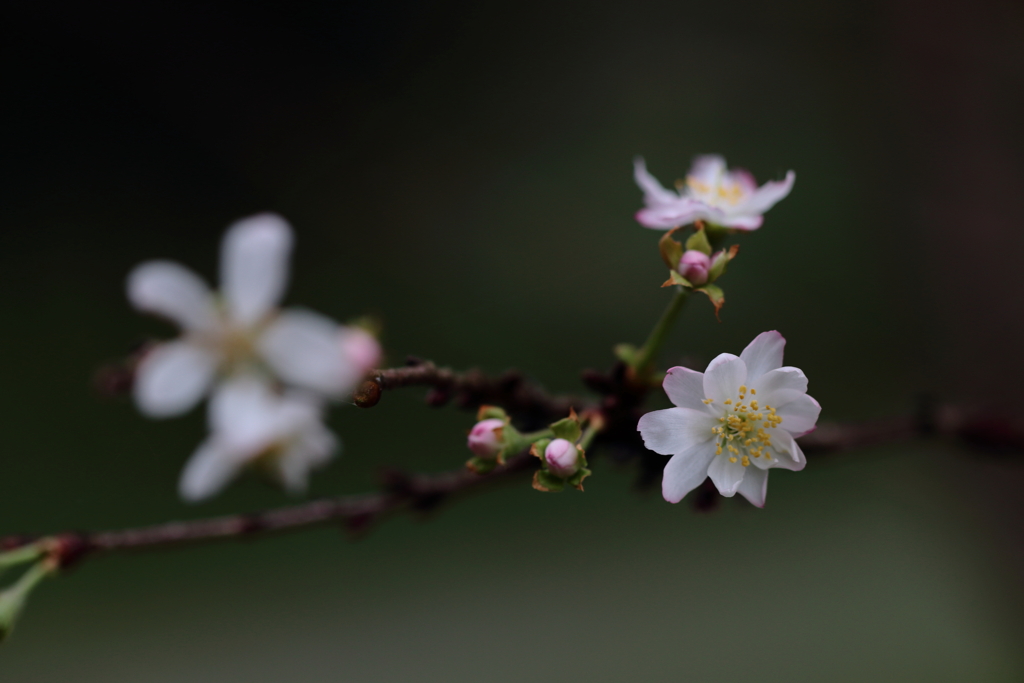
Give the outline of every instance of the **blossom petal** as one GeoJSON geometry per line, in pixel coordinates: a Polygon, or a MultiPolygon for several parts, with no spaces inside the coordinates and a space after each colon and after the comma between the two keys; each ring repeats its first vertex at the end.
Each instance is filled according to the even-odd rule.
{"type": "Polygon", "coordinates": [[[209,409],[210,427],[231,451],[255,456],[280,437],[283,431],[278,418],[279,400],[264,380],[251,375],[242,375],[228,380],[219,386],[211,398],[209,409]]]}
{"type": "Polygon", "coordinates": [[[779,201],[784,198],[791,192],[795,179],[795,172],[790,170],[783,181],[770,181],[761,186],[749,199],[737,207],[737,211],[746,214],[762,214],[770,209],[779,201]]]}
{"type": "Polygon", "coordinates": [[[668,369],[663,383],[663,387],[670,401],[678,407],[688,408],[702,412],[708,412],[709,408],[703,401],[705,398],[703,380],[703,373],[683,367],[678,366],[668,369]]]}
{"type": "Polygon", "coordinates": [[[710,463],[715,456],[715,444],[711,441],[695,444],[691,448],[672,457],[667,464],[664,470],[662,486],[663,497],[667,502],[678,503],[691,491],[700,485],[707,476],[710,463]]]}
{"type": "Polygon", "coordinates": [[[777,415],[782,418],[781,428],[791,433],[794,438],[798,438],[814,430],[818,418],[821,410],[820,404],[808,394],[802,394],[797,398],[777,408],[777,415]]]}
{"type": "Polygon", "coordinates": [[[746,364],[747,372],[746,383],[751,384],[768,371],[775,370],[782,366],[783,354],[786,340],[778,331],[770,331],[759,334],[743,351],[739,356],[746,364]]]}
{"type": "Polygon", "coordinates": [[[704,392],[707,397],[712,399],[720,406],[725,399],[735,399],[738,395],[738,388],[746,382],[747,370],[744,360],[732,354],[723,353],[711,361],[704,374],[703,380],[704,392]]]}
{"type": "Polygon", "coordinates": [[[675,202],[681,197],[676,193],[663,187],[658,180],[647,171],[644,158],[639,156],[634,159],[634,179],[643,192],[645,204],[649,207],[654,207],[675,202]]]}
{"type": "Polygon", "coordinates": [[[767,483],[768,479],[768,471],[756,468],[752,468],[748,467],[738,488],[737,491],[752,504],[759,508],[763,508],[765,503],[767,483]]]}
{"type": "Polygon", "coordinates": [[[726,455],[722,454],[713,458],[708,469],[708,475],[712,480],[722,496],[731,497],[735,494],[743,480],[746,471],[750,467],[745,467],[738,461],[732,463],[726,455]]]}
{"type": "Polygon", "coordinates": [[[210,438],[201,445],[187,463],[179,481],[179,493],[186,501],[195,502],[208,498],[221,490],[229,481],[235,477],[245,462],[233,455],[230,450],[215,438],[210,438]]]}
{"type": "Polygon", "coordinates": [[[320,467],[330,460],[338,445],[337,440],[332,433],[320,424],[303,432],[302,437],[290,446],[277,461],[278,474],[283,485],[291,493],[302,493],[307,489],[309,472],[320,467]]]}
{"type": "Polygon", "coordinates": [[[277,215],[267,213],[240,220],[229,228],[223,240],[221,254],[221,267],[222,289],[231,318],[242,325],[252,325],[265,315],[280,301],[288,280],[288,264],[293,241],[291,229],[287,222],[277,215]]]}
{"type": "Polygon", "coordinates": [[[646,227],[656,229],[667,229],[688,224],[698,219],[711,220],[706,217],[712,209],[699,200],[688,197],[674,199],[671,203],[661,204],[642,209],[635,216],[636,220],[646,227]]]}
{"type": "Polygon", "coordinates": [[[717,186],[726,171],[726,161],[722,156],[716,155],[702,155],[694,158],[688,176],[702,183],[713,187],[717,186]]]}
{"type": "Polygon", "coordinates": [[[338,397],[353,389],[360,378],[362,370],[347,356],[342,345],[342,328],[330,319],[310,311],[290,310],[281,313],[265,331],[258,341],[259,350],[271,367],[287,382],[333,397],[338,397]]]}
{"type": "Polygon", "coordinates": [[[673,455],[683,453],[697,444],[708,442],[713,438],[712,428],[718,425],[718,419],[704,412],[683,408],[668,409],[653,411],[642,416],[637,427],[648,449],[663,455],[673,455]]]}
{"type": "Polygon", "coordinates": [[[134,385],[134,399],[140,411],[151,417],[168,417],[186,412],[198,402],[206,392],[212,382],[219,360],[218,356],[212,352],[188,341],[174,341],[159,345],[147,354],[138,365],[134,385]]]}
{"type": "Polygon", "coordinates": [[[806,465],[806,458],[801,449],[790,433],[782,429],[773,429],[771,433],[773,460],[765,468],[777,467],[794,471],[801,471],[806,465]]]}
{"type": "Polygon", "coordinates": [[[129,301],[139,310],[159,315],[174,322],[187,331],[210,329],[216,325],[217,319],[212,293],[199,276],[179,264],[168,261],[149,261],[141,264],[132,270],[127,281],[127,293],[129,301]]]}
{"type": "Polygon", "coordinates": [[[763,216],[759,214],[752,215],[732,213],[717,219],[711,218],[706,219],[712,223],[724,227],[748,231],[756,230],[762,226],[763,222],[763,216]]]}
{"type": "Polygon", "coordinates": [[[795,399],[800,394],[806,393],[808,382],[806,377],[800,369],[787,366],[768,371],[749,384],[756,389],[757,393],[756,397],[761,405],[770,405],[776,408],[795,399]]]}

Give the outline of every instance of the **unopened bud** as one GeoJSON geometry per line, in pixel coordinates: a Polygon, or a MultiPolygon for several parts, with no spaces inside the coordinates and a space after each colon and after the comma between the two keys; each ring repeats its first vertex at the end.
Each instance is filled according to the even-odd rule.
{"type": "Polygon", "coordinates": [[[345,329],[341,336],[341,345],[346,358],[364,373],[377,367],[382,355],[380,344],[374,336],[362,328],[352,326],[345,329]]]}
{"type": "Polygon", "coordinates": [[[551,473],[562,478],[572,477],[580,468],[578,448],[573,443],[565,439],[559,438],[551,441],[545,449],[545,460],[551,473]]]}
{"type": "Polygon", "coordinates": [[[681,275],[694,285],[704,285],[708,280],[708,273],[711,266],[711,260],[708,255],[700,251],[694,250],[688,250],[682,256],[680,260],[678,270],[681,275]]]}
{"type": "Polygon", "coordinates": [[[481,420],[472,428],[468,436],[467,444],[469,448],[478,458],[493,459],[497,457],[503,446],[503,441],[501,437],[501,431],[505,426],[505,421],[497,418],[481,420]]]}

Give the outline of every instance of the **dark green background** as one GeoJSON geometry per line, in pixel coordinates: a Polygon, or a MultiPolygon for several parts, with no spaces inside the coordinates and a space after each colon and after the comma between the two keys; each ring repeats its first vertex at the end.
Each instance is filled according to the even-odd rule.
{"type": "MultiPolygon", "coordinates": [[[[579,391],[579,369],[606,366],[615,342],[640,342],[667,301],[655,234],[632,221],[641,197],[630,176],[635,153],[666,183],[684,174],[695,153],[719,152],[764,180],[797,170],[796,188],[751,235],[723,284],[729,299],[719,324],[706,301],[692,301],[665,358],[701,366],[721,351],[738,352],[757,332],[779,328],[789,340],[786,361],[805,369],[827,420],[848,420],[908,412],[921,392],[1013,410],[1020,399],[1024,170],[1024,11],[1014,2],[610,2],[435,3],[391,0],[369,3],[248,4],[242,12],[217,3],[13,3],[0,31],[4,52],[0,179],[0,428],[0,534],[127,526],[279,505],[290,499],[254,480],[241,481],[210,503],[189,507],[175,497],[176,476],[204,432],[203,414],[150,423],[126,401],[101,399],[91,384],[94,370],[146,336],[173,330],[133,313],[123,297],[123,278],[134,264],[151,257],[177,258],[213,280],[220,234],[236,218],[269,208],[291,219],[299,235],[288,299],[343,319],[366,313],[382,316],[390,362],[412,353],[456,367],[522,368],[554,391],[579,391]]],[[[20,681],[593,681],[1015,681],[1023,675],[1021,466],[931,441],[812,460],[805,473],[776,472],[764,511],[733,500],[707,516],[631,490],[632,473],[599,458],[585,494],[540,495],[524,484],[460,502],[427,521],[395,519],[356,543],[331,529],[251,542],[97,559],[40,589],[0,658],[0,677],[20,681]]],[[[431,472],[460,465],[470,415],[422,407],[420,390],[408,390],[368,412],[342,406],[330,416],[346,453],[313,481],[312,496],[367,490],[383,464],[431,472]]]]}

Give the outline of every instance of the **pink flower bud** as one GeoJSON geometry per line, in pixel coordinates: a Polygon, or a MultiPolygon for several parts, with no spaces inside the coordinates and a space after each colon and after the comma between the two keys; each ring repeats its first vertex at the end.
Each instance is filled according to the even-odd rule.
{"type": "Polygon", "coordinates": [[[545,458],[550,472],[559,477],[566,478],[571,476],[579,470],[579,452],[573,443],[565,439],[558,438],[550,442],[545,450],[545,458]]]}
{"type": "Polygon", "coordinates": [[[499,435],[500,431],[506,424],[503,420],[495,418],[479,421],[469,433],[467,443],[469,449],[479,458],[492,459],[497,456],[503,445],[502,440],[499,435]]]}
{"type": "Polygon", "coordinates": [[[688,250],[681,257],[678,270],[681,275],[695,285],[701,285],[706,283],[708,279],[708,274],[711,264],[711,260],[709,256],[700,251],[694,250],[688,250]]]}
{"type": "Polygon", "coordinates": [[[382,353],[381,348],[376,338],[368,332],[358,327],[348,327],[342,332],[341,341],[342,350],[346,358],[359,369],[360,373],[364,373],[378,366],[382,353]]]}

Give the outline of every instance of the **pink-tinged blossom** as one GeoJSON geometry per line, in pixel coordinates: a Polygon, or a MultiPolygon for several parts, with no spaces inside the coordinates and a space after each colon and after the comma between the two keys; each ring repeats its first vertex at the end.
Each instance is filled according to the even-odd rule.
{"type": "Polygon", "coordinates": [[[820,404],[807,394],[807,379],[800,369],[782,366],[785,339],[776,331],[761,333],[739,355],[721,354],[711,362],[704,374],[681,367],[670,368],[662,385],[675,408],[650,412],[640,419],[638,427],[647,448],[660,454],[672,456],[665,468],[662,487],[665,500],[675,504],[709,477],[723,496],[731,497],[738,492],[756,506],[764,506],[769,469],[779,467],[799,472],[807,463],[795,439],[814,430],[820,411],[820,404]]]}
{"type": "Polygon", "coordinates": [[[712,260],[709,256],[700,251],[694,250],[688,250],[681,257],[678,269],[680,274],[690,282],[695,285],[702,285],[707,282],[712,260]]]}
{"type": "Polygon", "coordinates": [[[715,154],[696,158],[685,180],[676,191],[666,189],[647,170],[643,158],[638,157],[634,163],[635,180],[644,193],[645,208],[636,213],[636,220],[646,227],[656,229],[668,229],[689,224],[699,219],[714,225],[743,230],[754,230],[762,226],[764,213],[791,192],[796,173],[789,171],[783,181],[770,181],[759,187],[750,173],[742,169],[728,170],[724,158],[715,154]]]}
{"type": "Polygon", "coordinates": [[[218,378],[253,372],[273,376],[285,383],[337,399],[351,391],[380,351],[375,342],[360,336],[353,341],[352,331],[323,316],[306,310],[277,308],[286,287],[293,239],[291,227],[278,215],[262,214],[235,222],[226,232],[221,246],[221,291],[213,293],[197,274],[171,261],[149,261],[134,268],[127,281],[128,298],[137,309],[163,316],[182,328],[180,338],[156,346],[139,364],[134,387],[135,401],[141,411],[154,418],[182,414],[201,400],[218,378]]]}
{"type": "Polygon", "coordinates": [[[292,391],[279,395],[262,379],[252,376],[237,376],[221,384],[215,391],[209,405],[210,436],[195,452],[183,471],[179,484],[180,496],[189,501],[198,501],[213,496],[245,468],[258,468],[278,480],[289,492],[298,493],[305,491],[309,472],[329,461],[338,447],[338,440],[321,422],[322,404],[314,394],[292,391]]]}
{"type": "Polygon", "coordinates": [[[556,476],[563,478],[568,478],[575,474],[580,468],[580,456],[576,445],[566,439],[558,438],[553,440],[546,446],[544,456],[550,472],[556,476]]]}
{"type": "Polygon", "coordinates": [[[490,418],[478,422],[471,430],[467,439],[468,448],[478,457],[485,459],[495,459],[503,447],[502,431],[505,426],[505,421],[497,418],[490,418]]]}

